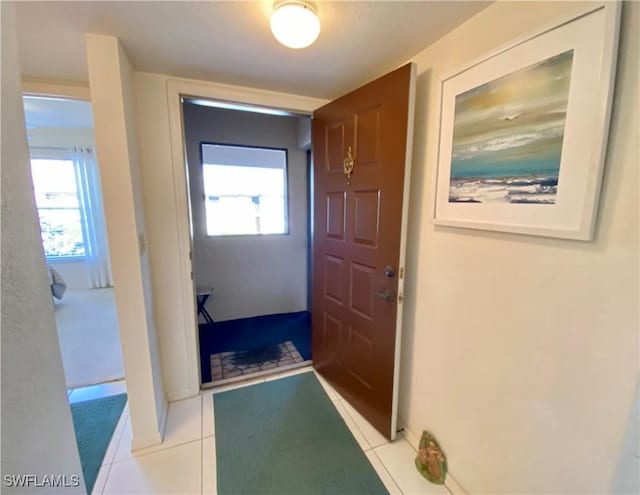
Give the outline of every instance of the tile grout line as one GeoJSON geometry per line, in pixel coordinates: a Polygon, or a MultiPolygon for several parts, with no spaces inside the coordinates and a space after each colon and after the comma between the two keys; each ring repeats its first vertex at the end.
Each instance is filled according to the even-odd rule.
{"type": "MultiPolygon", "coordinates": [[[[125,416],[124,409],[116,426],[116,431],[120,425],[120,422],[122,422],[122,426],[119,431],[116,440],[114,447],[114,452],[111,460],[105,463],[104,458],[101,467],[113,464],[114,459],[120,445],[121,440],[124,433],[125,425],[128,418],[128,412],[125,416]]],[[[108,450],[110,445],[108,445],[107,450],[108,450]]],[[[112,442],[114,439],[112,436],[112,442]]]]}
{"type": "MultiPolygon", "coordinates": [[[[353,426],[360,434],[363,440],[368,447],[368,449],[363,449],[358,442],[358,444],[364,453],[365,453],[374,448],[364,434],[348,411],[344,404],[344,399],[339,396],[340,398],[334,402],[339,402],[345,412],[346,416],[350,419],[353,424],[353,426]]],[[[348,429],[349,427],[348,423],[347,425],[348,429]]],[[[345,423],[346,425],[346,420],[345,423]]],[[[344,418],[343,419],[344,422],[344,418]]]]}
{"type": "Polygon", "coordinates": [[[162,448],[155,448],[156,446],[149,447],[155,449],[149,452],[142,453],[135,455],[130,451],[131,457],[115,461],[111,464],[118,464],[144,457],[161,452],[184,446],[193,443],[202,441],[201,437],[196,439],[186,441],[172,445],[162,448]]]}
{"type": "Polygon", "coordinates": [[[200,443],[201,445],[201,458],[200,462],[201,466],[200,478],[200,493],[204,495],[204,439],[201,439],[200,443]]]}
{"type": "MultiPolygon", "coordinates": [[[[364,434],[361,428],[359,427],[357,422],[352,414],[350,414],[349,410],[343,403],[343,406],[347,414],[351,419],[355,426],[361,434],[371,449],[374,449],[391,443],[389,440],[388,442],[385,438],[385,442],[379,445],[373,445],[369,440],[364,434]]],[[[342,399],[343,402],[346,402],[345,399],[342,399]]]]}
{"type": "Polygon", "coordinates": [[[123,426],[120,429],[117,440],[114,447],[114,452],[113,457],[111,461],[105,464],[103,459],[103,463],[100,469],[107,468],[104,481],[100,495],[103,495],[106,488],[107,484],[115,457],[117,451],[121,440],[124,433],[125,425],[129,415],[127,410],[126,415],[124,407],[116,427],[117,429],[121,421],[123,426]]]}
{"type": "Polygon", "coordinates": [[[108,464],[107,466],[108,468],[102,488],[101,492],[100,490],[100,495],[103,495],[106,488],[110,473],[112,466],[112,464],[108,464]]]}
{"type": "MultiPolygon", "coordinates": [[[[360,433],[365,441],[370,447],[366,450],[362,449],[364,453],[371,452],[378,460],[387,474],[394,483],[402,495],[404,493],[400,487],[397,481],[392,475],[388,468],[382,460],[377,454],[376,449],[392,443],[390,442],[386,442],[380,445],[374,446],[368,440],[355,420],[353,416],[346,407],[342,404],[347,415],[351,420],[356,428],[360,433]]],[[[342,397],[337,402],[341,402],[341,403],[345,401],[342,397]]],[[[403,435],[403,439],[413,448],[403,435]]]]}
{"type": "Polygon", "coordinates": [[[200,493],[204,495],[204,435],[204,401],[205,395],[201,393],[201,461],[200,484],[200,493]]]}
{"type": "MultiPolygon", "coordinates": [[[[340,402],[344,409],[347,415],[351,420],[358,431],[359,431],[366,443],[366,444],[370,446],[368,450],[364,450],[364,452],[392,443],[385,439],[385,442],[379,445],[373,445],[365,435],[361,428],[359,427],[357,422],[353,415],[349,411],[349,410],[345,405],[345,403],[349,403],[345,399],[332,388],[333,391],[337,398],[331,402],[340,402]]],[[[363,418],[365,421],[367,420],[363,418]]]]}
{"type": "Polygon", "coordinates": [[[388,475],[400,492],[402,494],[404,494],[399,484],[393,476],[388,468],[383,461],[377,454],[377,453],[373,447],[371,450],[372,453],[382,466],[384,470],[388,475]]]}
{"type": "MultiPolygon", "coordinates": [[[[403,492],[395,478],[391,474],[389,470],[382,460],[377,454],[376,449],[390,443],[391,442],[387,442],[378,446],[373,446],[366,437],[358,425],[353,416],[349,411],[343,404],[346,413],[351,419],[355,427],[360,433],[369,447],[370,449],[364,450],[365,456],[367,452],[371,452],[380,463],[385,471],[398,489],[402,495],[403,492]]],[[[344,399],[340,399],[341,402],[344,402],[344,399]]]]}

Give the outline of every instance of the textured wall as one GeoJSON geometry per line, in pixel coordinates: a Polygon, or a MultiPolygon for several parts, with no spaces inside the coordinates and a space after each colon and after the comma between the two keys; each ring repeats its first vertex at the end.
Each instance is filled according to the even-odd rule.
{"type": "MultiPolygon", "coordinates": [[[[1,451],[3,480],[5,475],[31,474],[40,476],[38,481],[43,482],[42,475],[66,475],[70,483],[72,474],[80,477],[80,484],[77,488],[67,487],[65,493],[85,493],[84,485],[67,396],[51,297],[48,284],[37,216],[30,170],[21,93],[13,3],[1,2],[2,64],[2,118],[1,175],[2,229],[1,261],[2,309],[1,313],[2,375],[2,442],[1,451]]],[[[61,488],[15,489],[3,485],[2,493],[60,492],[61,488]]]]}

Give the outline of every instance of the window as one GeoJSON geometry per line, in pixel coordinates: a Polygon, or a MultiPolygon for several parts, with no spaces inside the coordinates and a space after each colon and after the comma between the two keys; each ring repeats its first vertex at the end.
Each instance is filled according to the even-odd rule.
{"type": "Polygon", "coordinates": [[[206,144],[201,144],[202,168],[205,202],[206,230],[208,236],[275,234],[284,234],[288,232],[287,206],[287,151],[282,149],[254,148],[228,145],[206,144]]]}
{"type": "Polygon", "coordinates": [[[76,258],[85,256],[85,244],[83,236],[82,219],[74,162],[70,160],[60,159],[32,159],[31,166],[36,202],[40,223],[45,254],[46,258],[76,258]]]}

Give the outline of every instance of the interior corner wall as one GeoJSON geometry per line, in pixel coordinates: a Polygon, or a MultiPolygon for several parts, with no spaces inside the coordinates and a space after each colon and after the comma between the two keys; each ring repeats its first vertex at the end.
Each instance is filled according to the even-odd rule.
{"type": "Polygon", "coordinates": [[[311,150],[311,119],[307,117],[298,117],[298,121],[297,138],[298,148],[305,150],[311,150]]]}
{"type": "MultiPolygon", "coordinates": [[[[9,485],[6,476],[30,474],[37,475],[40,483],[44,483],[44,475],[65,475],[67,484],[73,484],[73,476],[78,476],[78,487],[66,486],[65,493],[86,493],[66,391],[65,380],[50,291],[48,285],[30,169],[20,82],[14,6],[14,2],[1,2],[0,9],[2,43],[1,119],[2,137],[1,154],[2,240],[1,251],[2,281],[1,344],[2,442],[1,446],[3,493],[34,493],[35,487],[18,487],[9,485]]],[[[61,492],[59,487],[41,487],[37,493],[61,492]]]]}
{"type": "Polygon", "coordinates": [[[145,223],[139,165],[135,94],[133,73],[129,60],[116,37],[88,34],[86,38],[90,85],[94,118],[98,161],[100,170],[113,274],[125,374],[127,384],[134,450],[159,443],[162,439],[167,407],[164,391],[153,309],[153,298],[146,241],[145,223]]]}
{"type": "MultiPolygon", "coordinates": [[[[164,425],[168,408],[163,379],[164,375],[161,363],[160,346],[155,317],[153,288],[150,263],[151,252],[148,246],[145,214],[139,151],[139,140],[137,130],[136,94],[133,68],[126,54],[122,45],[118,42],[118,50],[122,87],[122,102],[124,110],[124,121],[130,161],[129,162],[134,207],[137,230],[136,245],[139,255],[141,273],[142,291],[144,303],[144,316],[147,323],[146,327],[150,361],[150,368],[152,385],[155,402],[155,411],[158,423],[158,431],[162,440],[164,432],[164,425]]],[[[140,434],[139,448],[145,447],[145,442],[140,434]]],[[[134,448],[138,447],[134,432],[134,448]]],[[[143,416],[137,420],[147,421],[143,416]]],[[[133,242],[129,245],[133,248],[133,242]]]]}
{"type": "Polygon", "coordinates": [[[261,315],[303,311],[307,309],[307,165],[305,152],[298,147],[298,117],[278,116],[186,104],[183,108],[187,160],[188,164],[193,228],[194,274],[197,286],[214,287],[214,292],[208,304],[209,311],[217,322],[261,315]],[[213,237],[207,236],[200,149],[201,142],[282,148],[287,149],[287,160],[289,233],[285,235],[273,235],[213,237]]]}
{"type": "MultiPolygon", "coordinates": [[[[195,312],[195,300],[193,308],[180,308],[180,262],[178,258],[177,233],[178,218],[175,203],[176,192],[171,157],[171,139],[169,131],[166,77],[154,74],[136,73],[134,77],[136,93],[136,109],[138,117],[138,133],[140,144],[141,173],[147,223],[147,236],[150,250],[151,273],[155,302],[154,306],[160,344],[161,360],[166,394],[169,400],[177,400],[192,396],[199,392],[199,380],[192,386],[191,374],[199,369],[197,362],[190,364],[182,314],[186,309],[195,312]]],[[[190,330],[195,335],[195,328],[190,330]]],[[[186,188],[182,191],[186,196],[186,188]]]]}
{"type": "MultiPolygon", "coordinates": [[[[638,76],[640,3],[624,3],[616,85],[606,164],[595,241],[585,242],[434,226],[431,219],[439,137],[439,76],[450,74],[520,36],[533,33],[567,15],[584,11],[584,2],[496,2],[413,58],[418,67],[413,179],[412,183],[400,405],[400,417],[414,435],[426,428],[435,434],[447,455],[450,475],[469,493],[609,493],[616,488],[613,477],[618,464],[632,454],[623,449],[623,436],[628,429],[638,376],[639,282],[638,76]]],[[[638,459],[634,459],[626,477],[638,479],[638,459]]]]}

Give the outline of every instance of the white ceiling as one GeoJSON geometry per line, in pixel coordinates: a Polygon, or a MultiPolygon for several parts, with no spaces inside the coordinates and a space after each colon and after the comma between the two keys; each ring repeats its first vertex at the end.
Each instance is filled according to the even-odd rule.
{"type": "Polygon", "coordinates": [[[269,17],[274,2],[261,0],[249,2],[193,2],[189,1],[147,2],[38,2],[20,1],[16,5],[19,48],[23,75],[27,77],[82,81],[88,81],[84,36],[87,32],[114,35],[121,40],[136,70],[260,88],[323,98],[336,97],[396,67],[488,5],[486,1],[384,1],[348,2],[321,1],[316,4],[322,28],[318,41],[308,49],[294,50],[279,45],[270,32],[269,17]]]}

